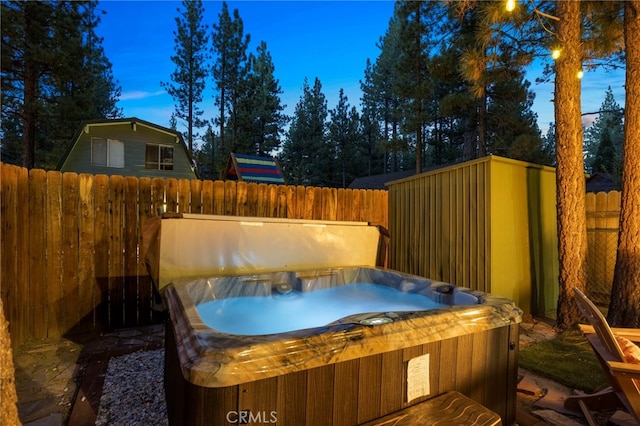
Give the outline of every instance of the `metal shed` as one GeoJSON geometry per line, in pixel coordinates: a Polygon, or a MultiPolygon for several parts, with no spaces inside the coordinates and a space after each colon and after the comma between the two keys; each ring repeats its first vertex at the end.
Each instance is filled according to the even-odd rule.
{"type": "Polygon", "coordinates": [[[514,301],[525,313],[544,314],[555,312],[558,292],[558,257],[556,220],[555,169],[496,156],[482,158],[387,183],[389,191],[390,268],[506,297],[514,301]]]}

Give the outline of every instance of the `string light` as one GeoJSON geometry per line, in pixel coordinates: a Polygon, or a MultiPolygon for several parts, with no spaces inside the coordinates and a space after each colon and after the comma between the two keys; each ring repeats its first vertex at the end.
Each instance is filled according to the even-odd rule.
{"type": "Polygon", "coordinates": [[[555,60],[559,58],[561,54],[561,50],[558,48],[553,48],[551,52],[551,58],[555,60]]]}
{"type": "Polygon", "coordinates": [[[580,69],[577,73],[577,75],[576,75],[578,79],[582,79],[584,75],[584,73],[583,69],[580,69]]]}
{"type": "Polygon", "coordinates": [[[506,5],[506,9],[508,12],[512,12],[515,9],[516,5],[516,0],[507,0],[506,5]]]}

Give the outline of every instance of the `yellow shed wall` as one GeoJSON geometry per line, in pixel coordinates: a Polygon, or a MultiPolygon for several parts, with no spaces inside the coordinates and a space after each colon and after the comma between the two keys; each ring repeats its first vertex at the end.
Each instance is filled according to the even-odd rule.
{"type": "Polygon", "coordinates": [[[526,313],[549,314],[556,309],[558,267],[555,202],[555,169],[499,157],[491,156],[432,171],[390,183],[389,192],[390,268],[510,298],[526,313]]]}
{"type": "Polygon", "coordinates": [[[509,298],[526,312],[530,311],[532,280],[531,271],[528,210],[527,205],[526,168],[519,164],[514,164],[507,161],[496,160],[491,162],[490,177],[491,183],[490,212],[489,216],[491,231],[491,263],[490,268],[492,272],[490,287],[491,293],[509,298]]]}

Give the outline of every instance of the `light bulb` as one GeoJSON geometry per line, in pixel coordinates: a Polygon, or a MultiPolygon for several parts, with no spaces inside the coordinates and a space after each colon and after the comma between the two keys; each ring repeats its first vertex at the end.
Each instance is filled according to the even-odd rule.
{"type": "Polygon", "coordinates": [[[555,49],[552,49],[551,54],[552,59],[556,60],[557,59],[560,57],[561,51],[561,50],[557,48],[553,48],[555,49]]]}
{"type": "Polygon", "coordinates": [[[507,0],[506,5],[506,9],[508,12],[512,12],[515,9],[516,5],[516,0],[507,0]]]}
{"type": "Polygon", "coordinates": [[[584,75],[584,73],[583,69],[580,69],[577,73],[577,77],[578,79],[582,79],[584,75]]]}

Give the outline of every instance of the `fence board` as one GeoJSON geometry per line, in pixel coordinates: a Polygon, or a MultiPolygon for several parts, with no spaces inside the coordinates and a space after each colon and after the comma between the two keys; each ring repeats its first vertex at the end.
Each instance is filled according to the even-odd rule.
{"type": "Polygon", "coordinates": [[[78,192],[78,175],[75,173],[66,173],[62,175],[62,245],[62,298],[64,321],[63,323],[65,331],[69,330],[78,323],[80,318],[79,309],[79,288],[78,265],[79,257],[78,244],[79,236],[78,217],[79,213],[78,192]]]}
{"type": "Polygon", "coordinates": [[[96,278],[94,256],[95,226],[94,191],[94,175],[84,174],[79,175],[79,240],[78,244],[79,250],[78,268],[79,282],[79,298],[78,300],[79,308],[78,312],[81,319],[89,319],[91,323],[95,322],[95,308],[97,301],[98,288],[96,278]]]}
{"type": "Polygon", "coordinates": [[[47,178],[45,170],[33,169],[29,175],[29,212],[28,216],[30,233],[29,234],[29,269],[30,273],[29,296],[29,332],[30,336],[39,339],[47,336],[47,326],[46,315],[47,299],[46,288],[43,284],[46,279],[46,215],[41,213],[47,210],[47,178]]]}
{"type": "Polygon", "coordinates": [[[245,216],[247,215],[245,210],[247,198],[247,183],[243,181],[236,182],[235,201],[235,206],[234,210],[236,215],[241,216],[245,216]]]}
{"type": "Polygon", "coordinates": [[[282,218],[287,218],[287,214],[288,210],[287,205],[287,198],[286,187],[282,185],[276,185],[277,201],[277,217],[282,218]]]}
{"type": "Polygon", "coordinates": [[[178,212],[184,213],[188,213],[192,210],[190,209],[191,203],[190,197],[191,191],[190,184],[190,180],[186,179],[180,179],[178,182],[178,212]]]}
{"type": "Polygon", "coordinates": [[[178,212],[178,180],[173,178],[165,179],[165,197],[166,211],[171,212],[178,212]]]}
{"type": "Polygon", "coordinates": [[[286,198],[287,210],[286,217],[291,218],[296,218],[296,187],[292,185],[286,186],[286,198]]]}
{"type": "Polygon", "coordinates": [[[224,201],[223,214],[228,215],[235,215],[236,203],[236,181],[224,181],[224,201]]]}
{"type": "Polygon", "coordinates": [[[202,180],[191,180],[190,183],[190,200],[189,213],[202,214],[202,180]]]}
{"type": "Polygon", "coordinates": [[[152,203],[151,210],[152,215],[159,214],[164,212],[169,211],[166,203],[165,192],[165,180],[160,178],[153,178],[151,184],[152,203]]]}
{"type": "Polygon", "coordinates": [[[202,182],[202,214],[213,214],[213,196],[214,192],[213,181],[207,180],[202,182]]]}
{"type": "MultiPolygon", "coordinates": [[[[29,206],[28,199],[29,194],[28,179],[28,173],[27,169],[21,167],[17,169],[17,190],[16,217],[18,220],[16,253],[26,253],[29,245],[29,235],[30,229],[28,220],[24,220],[28,217],[29,206]]],[[[28,256],[17,256],[17,267],[18,279],[14,280],[17,286],[19,300],[28,300],[30,280],[29,279],[29,260],[28,256]]],[[[25,303],[20,303],[18,310],[18,318],[29,318],[30,307],[25,303]]],[[[29,335],[29,329],[27,326],[22,332],[22,338],[27,338],[29,335]]]]}
{"type": "Polygon", "coordinates": [[[276,187],[271,184],[268,188],[268,206],[267,215],[270,217],[278,217],[277,191],[276,187]]]}
{"type": "Polygon", "coordinates": [[[50,171],[47,174],[47,256],[46,260],[47,266],[47,312],[48,336],[60,336],[66,331],[64,328],[64,310],[62,306],[63,302],[62,281],[62,174],[58,172],[50,171]]]}
{"type": "Polygon", "coordinates": [[[112,175],[109,182],[109,187],[111,230],[111,236],[109,250],[109,276],[108,280],[109,314],[109,323],[110,327],[122,327],[124,324],[124,296],[123,291],[124,287],[123,252],[123,227],[124,179],[122,176],[112,175]]]}
{"type": "MultiPolygon", "coordinates": [[[[17,286],[18,288],[17,275],[17,256],[12,256],[11,253],[16,253],[17,247],[17,227],[18,223],[17,208],[17,204],[19,201],[17,197],[17,190],[18,168],[10,165],[3,165],[1,172],[1,206],[0,213],[3,219],[0,236],[2,245],[1,260],[2,285],[0,285],[0,291],[4,301],[16,300],[18,297],[17,286]]],[[[5,301],[4,308],[5,316],[10,325],[18,319],[19,303],[6,304],[5,301]]],[[[17,330],[15,340],[24,339],[26,334],[24,330],[17,330]]]]}
{"type": "MultiPolygon", "coordinates": [[[[152,308],[153,297],[151,280],[147,272],[144,262],[143,254],[139,252],[138,261],[138,295],[139,299],[138,308],[138,318],[141,325],[152,323],[154,315],[152,308]]],[[[139,219],[138,219],[140,231],[144,228],[146,220],[147,220],[155,215],[152,202],[152,182],[150,178],[141,178],[138,183],[138,195],[139,199],[138,206],[139,219]]],[[[139,233],[137,238],[138,242],[138,247],[142,247],[142,232],[139,233]]]]}
{"type": "Polygon", "coordinates": [[[96,175],[94,182],[95,189],[94,196],[94,205],[95,209],[94,214],[94,231],[95,235],[94,248],[94,265],[97,287],[94,296],[94,302],[96,305],[94,316],[94,325],[101,327],[107,327],[109,323],[108,297],[109,275],[109,251],[111,228],[109,198],[109,178],[105,175],[96,175]]]}
{"type": "Polygon", "coordinates": [[[296,187],[296,191],[295,189],[296,194],[295,209],[296,213],[295,218],[299,219],[303,219],[305,216],[305,206],[306,188],[300,185],[296,187]]]}
{"type": "Polygon", "coordinates": [[[124,212],[123,216],[124,220],[123,230],[124,264],[124,289],[123,293],[124,299],[124,323],[128,326],[134,326],[138,324],[138,242],[139,226],[138,219],[139,215],[138,208],[139,197],[138,190],[138,179],[134,177],[126,177],[124,183],[124,212]]]}
{"type": "Polygon", "coordinates": [[[334,188],[323,187],[322,190],[322,217],[328,220],[336,220],[336,216],[335,199],[333,192],[336,189],[334,188]]]}
{"type": "Polygon", "coordinates": [[[213,184],[213,214],[220,215],[225,215],[225,182],[221,181],[215,181],[213,184]]]}

